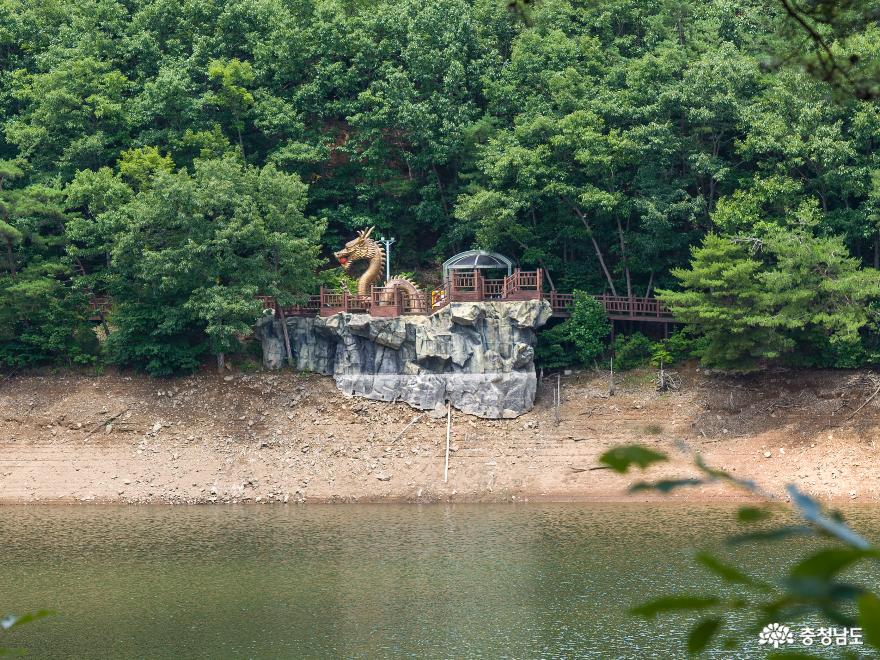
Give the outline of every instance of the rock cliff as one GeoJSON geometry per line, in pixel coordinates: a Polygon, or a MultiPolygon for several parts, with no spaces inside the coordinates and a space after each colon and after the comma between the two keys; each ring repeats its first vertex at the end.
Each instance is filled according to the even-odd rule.
{"type": "MultiPolygon", "coordinates": [[[[287,318],[288,331],[297,368],[333,376],[340,390],[347,394],[385,401],[404,401],[421,410],[443,410],[447,401],[459,410],[485,418],[511,418],[526,412],[533,406],[537,384],[533,360],[536,331],[551,315],[550,305],[541,301],[454,303],[430,316],[375,318],[368,315],[342,313],[326,318],[287,318]]],[[[265,367],[278,369],[286,362],[281,322],[268,315],[258,323],[258,335],[262,341],[265,367]]]]}

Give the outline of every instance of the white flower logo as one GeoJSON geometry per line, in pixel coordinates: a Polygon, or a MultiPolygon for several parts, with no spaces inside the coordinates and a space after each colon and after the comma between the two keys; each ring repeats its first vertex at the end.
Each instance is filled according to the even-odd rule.
{"type": "Polygon", "coordinates": [[[789,627],[778,623],[771,623],[763,628],[762,632],[759,635],[759,644],[764,645],[772,645],[774,649],[778,649],[780,645],[790,644],[794,643],[794,636],[789,627]]]}

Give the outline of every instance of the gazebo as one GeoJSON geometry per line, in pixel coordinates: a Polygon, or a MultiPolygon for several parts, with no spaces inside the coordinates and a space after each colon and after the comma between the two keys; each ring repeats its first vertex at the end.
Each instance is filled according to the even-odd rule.
{"type": "Polygon", "coordinates": [[[455,255],[443,263],[443,279],[447,282],[450,278],[450,271],[501,270],[506,270],[508,277],[513,273],[513,262],[508,258],[498,253],[479,250],[468,250],[455,255]]]}

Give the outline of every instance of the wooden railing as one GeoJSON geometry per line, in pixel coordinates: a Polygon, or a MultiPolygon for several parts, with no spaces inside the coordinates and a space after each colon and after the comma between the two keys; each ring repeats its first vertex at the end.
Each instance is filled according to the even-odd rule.
{"type": "MultiPolygon", "coordinates": [[[[321,300],[319,295],[310,296],[303,304],[287,306],[283,307],[282,310],[285,316],[314,316],[319,313],[321,300]]],[[[257,296],[262,303],[264,309],[271,309],[277,315],[279,311],[279,307],[275,298],[267,296],[257,296]]]]}
{"type": "Polygon", "coordinates": [[[93,296],[90,301],[90,307],[95,316],[105,315],[111,310],[111,299],[107,296],[93,296]]]}
{"type": "Polygon", "coordinates": [[[543,271],[539,269],[535,271],[522,271],[518,269],[504,279],[504,287],[503,298],[510,300],[522,300],[539,299],[543,297],[543,271]]]}
{"type": "Polygon", "coordinates": [[[484,300],[486,297],[484,287],[485,280],[479,270],[469,272],[452,271],[450,274],[450,279],[444,283],[444,288],[449,302],[476,302],[484,300]]]}
{"type": "Polygon", "coordinates": [[[615,296],[603,295],[596,296],[610,318],[646,318],[671,319],[672,315],[659,300],[655,298],[615,296]]]}
{"type": "Polygon", "coordinates": [[[453,271],[451,274],[451,290],[459,292],[465,292],[470,293],[479,292],[482,278],[479,271],[469,272],[459,272],[453,271]]]}
{"type": "Polygon", "coordinates": [[[402,297],[400,305],[401,314],[407,315],[411,314],[428,315],[431,311],[428,299],[428,294],[422,293],[415,295],[411,295],[401,291],[402,297]]]}
{"type": "MultiPolygon", "coordinates": [[[[264,309],[271,309],[277,315],[281,310],[285,316],[330,316],[339,312],[368,313],[374,316],[390,317],[413,314],[427,315],[435,312],[452,302],[546,300],[550,305],[555,316],[569,316],[574,306],[574,296],[570,293],[560,293],[555,290],[543,292],[543,270],[517,271],[502,279],[485,279],[479,271],[465,272],[453,272],[442,288],[429,293],[411,295],[397,288],[373,287],[370,296],[359,296],[343,291],[330,291],[322,288],[320,294],[308,297],[302,304],[285,307],[279,311],[276,298],[259,295],[264,309]]],[[[668,323],[674,320],[672,315],[657,298],[613,296],[603,294],[596,296],[610,319],[619,320],[652,321],[668,323]]],[[[91,303],[94,320],[99,320],[111,310],[111,300],[107,297],[96,296],[91,303]]]]}
{"type": "Polygon", "coordinates": [[[574,304],[574,294],[559,293],[554,290],[552,290],[547,298],[555,314],[569,314],[573,308],[574,304]]]}
{"type": "Polygon", "coordinates": [[[490,300],[504,299],[505,279],[483,279],[483,290],[484,298],[490,300]]]}

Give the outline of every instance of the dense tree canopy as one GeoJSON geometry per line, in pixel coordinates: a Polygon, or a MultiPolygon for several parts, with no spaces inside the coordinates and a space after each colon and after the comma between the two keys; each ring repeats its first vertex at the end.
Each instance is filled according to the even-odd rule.
{"type": "MultiPolygon", "coordinates": [[[[782,3],[762,0],[602,1],[544,0],[530,5],[526,21],[502,0],[200,0],[63,0],[39,2],[0,0],[0,294],[4,306],[0,334],[18,341],[56,333],[48,359],[81,359],[79,320],[90,296],[112,294],[118,303],[116,346],[123,362],[147,365],[150,347],[128,347],[125,336],[177,337],[187,355],[167,368],[230,349],[252,309],[241,297],[258,289],[290,298],[308,289],[319,260],[357,228],[370,225],[395,236],[396,268],[428,271],[454,251],[474,246],[501,250],[528,266],[543,266],[559,290],[643,295],[657,291],[705,291],[699,275],[715,259],[731,259],[730,268],[754,262],[760,287],[791,254],[771,250],[773,227],[790,228],[793,213],[810,213],[808,237],[818,251],[834,244],[840,278],[866,288],[850,299],[865,307],[874,294],[872,275],[860,271],[880,267],[880,106],[870,93],[847,95],[786,59],[793,49],[820,55],[807,34],[796,33],[782,3]],[[70,324],[66,333],[28,313],[29,305],[70,324]],[[161,324],[156,307],[160,303],[175,310],[161,324]],[[758,238],[767,249],[758,253],[742,241],[758,238]]],[[[874,323],[870,313],[838,320],[802,319],[786,330],[761,327],[766,337],[736,359],[769,357],[806,335],[850,340],[874,323]]],[[[880,42],[868,30],[827,29],[821,36],[867,80],[880,62],[880,42]]],[[[667,296],[695,322],[711,302],[667,296]]],[[[785,286],[815,287],[807,276],[785,286]]],[[[840,308],[818,301],[832,317],[840,308]]]]}

